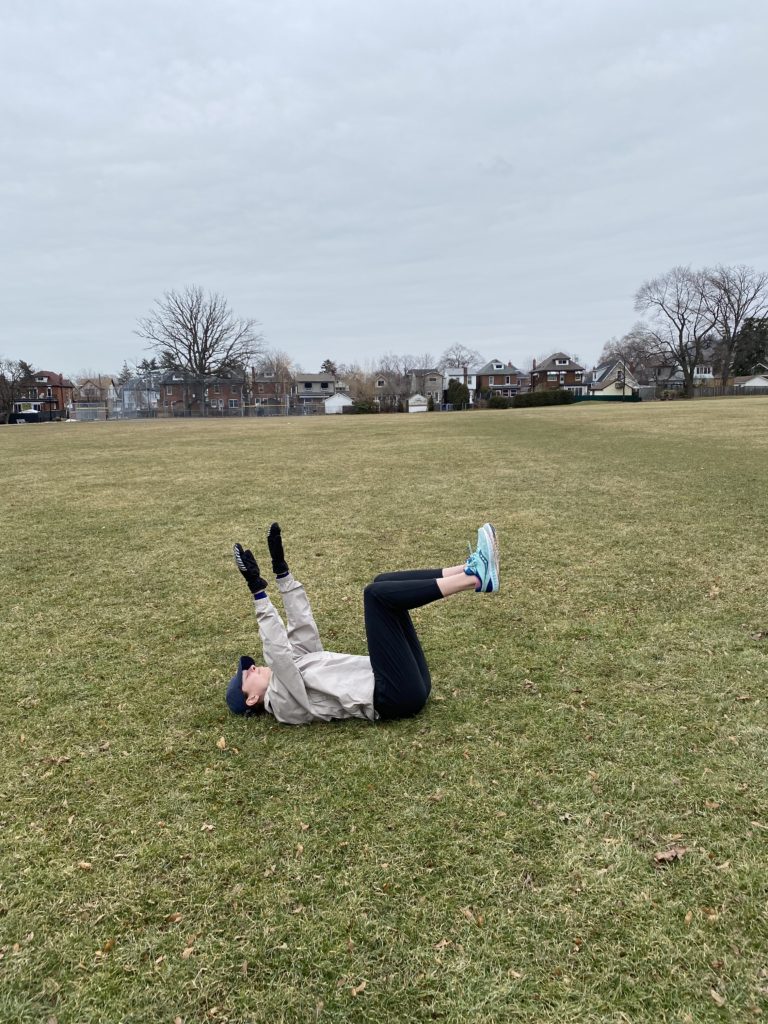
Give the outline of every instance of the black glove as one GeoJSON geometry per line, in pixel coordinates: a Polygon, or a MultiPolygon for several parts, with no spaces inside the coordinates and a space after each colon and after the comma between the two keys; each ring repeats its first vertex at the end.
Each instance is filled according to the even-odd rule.
{"type": "Polygon", "coordinates": [[[237,566],[244,578],[251,593],[256,594],[266,589],[267,583],[261,575],[259,567],[251,551],[243,548],[241,544],[237,543],[233,547],[234,556],[237,566]]]}
{"type": "Polygon", "coordinates": [[[272,562],[272,568],[275,575],[282,575],[289,572],[289,569],[285,559],[280,527],[278,523],[273,523],[270,528],[267,539],[267,542],[272,562]]]}

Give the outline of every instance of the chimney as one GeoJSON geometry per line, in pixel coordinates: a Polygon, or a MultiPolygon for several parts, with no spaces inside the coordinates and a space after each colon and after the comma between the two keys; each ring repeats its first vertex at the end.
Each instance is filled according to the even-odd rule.
{"type": "Polygon", "coordinates": [[[464,381],[464,385],[467,386],[468,380],[468,369],[467,365],[462,366],[463,371],[464,381]]]}
{"type": "Polygon", "coordinates": [[[535,357],[532,362],[532,370],[535,371],[537,363],[535,357]]]}

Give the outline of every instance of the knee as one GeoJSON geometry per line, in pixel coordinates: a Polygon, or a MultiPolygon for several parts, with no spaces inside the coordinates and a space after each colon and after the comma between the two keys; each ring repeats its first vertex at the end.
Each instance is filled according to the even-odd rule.
{"type": "Polygon", "coordinates": [[[406,718],[416,716],[423,710],[427,703],[429,696],[429,690],[425,689],[422,693],[418,695],[414,694],[410,700],[404,702],[401,706],[401,712],[400,717],[406,718]]]}

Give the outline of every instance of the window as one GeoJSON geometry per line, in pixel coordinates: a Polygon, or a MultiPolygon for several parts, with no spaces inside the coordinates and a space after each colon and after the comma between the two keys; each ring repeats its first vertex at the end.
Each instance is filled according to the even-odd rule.
{"type": "Polygon", "coordinates": [[[215,394],[219,394],[220,392],[220,387],[219,383],[215,383],[213,386],[213,393],[215,394]]]}
{"type": "Polygon", "coordinates": [[[511,379],[509,375],[506,375],[505,378],[505,384],[508,385],[511,383],[511,379]]]}
{"type": "Polygon", "coordinates": [[[496,370],[500,370],[504,369],[502,364],[497,362],[493,364],[493,369],[496,370]]]}
{"type": "Polygon", "coordinates": [[[327,390],[329,386],[328,382],[323,381],[322,383],[321,381],[321,389],[326,390],[327,390]]]}
{"type": "Polygon", "coordinates": [[[495,378],[492,374],[489,377],[489,386],[493,386],[495,382],[495,378]]]}
{"type": "Polygon", "coordinates": [[[260,383],[257,385],[257,389],[260,394],[264,392],[264,385],[260,383]]]}
{"type": "Polygon", "coordinates": [[[581,371],[575,371],[574,377],[575,376],[575,381],[581,381],[582,377],[582,375],[581,371]]]}
{"type": "Polygon", "coordinates": [[[712,369],[711,365],[702,365],[695,368],[695,375],[700,376],[705,376],[712,375],[712,369]]]}
{"type": "Polygon", "coordinates": [[[166,390],[166,394],[169,398],[173,398],[174,390],[172,386],[167,386],[165,390],[166,390]]]}
{"type": "Polygon", "coordinates": [[[52,397],[52,389],[49,385],[46,390],[47,391],[47,395],[48,397],[52,397]]]}
{"type": "Polygon", "coordinates": [[[376,382],[376,386],[377,388],[381,388],[385,387],[386,382],[383,378],[379,378],[376,382]]]}
{"type": "Polygon", "coordinates": [[[569,361],[566,357],[566,359],[563,359],[559,358],[555,360],[555,364],[558,366],[567,366],[569,361]]]}
{"type": "Polygon", "coordinates": [[[547,373],[547,380],[550,381],[557,381],[558,379],[558,374],[555,372],[550,372],[552,371],[548,372],[547,373]]]}
{"type": "Polygon", "coordinates": [[[233,398],[229,398],[229,407],[230,409],[234,409],[238,408],[239,404],[238,399],[233,398]]]}
{"type": "Polygon", "coordinates": [[[304,382],[304,389],[307,390],[311,390],[312,386],[312,382],[304,382]]]}
{"type": "Polygon", "coordinates": [[[566,376],[565,372],[560,372],[559,375],[559,381],[560,385],[565,383],[566,376]]]}

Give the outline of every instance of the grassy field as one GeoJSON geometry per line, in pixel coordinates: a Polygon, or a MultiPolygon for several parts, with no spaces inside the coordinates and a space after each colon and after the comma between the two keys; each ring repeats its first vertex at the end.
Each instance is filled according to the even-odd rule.
{"type": "Polygon", "coordinates": [[[236,1022],[658,1022],[753,1021],[768,1010],[767,584],[768,401],[737,400],[389,417],[86,424],[0,428],[0,667],[3,737],[0,760],[0,1015],[1,1022],[236,1022]],[[299,728],[229,717],[222,694],[239,654],[254,651],[257,634],[248,593],[230,558],[233,540],[250,543],[266,563],[264,535],[272,518],[283,524],[289,563],[308,588],[327,648],[364,654],[360,589],[378,570],[455,564],[485,518],[500,530],[504,590],[497,596],[463,594],[415,614],[434,675],[433,701],[417,720],[373,726],[359,721],[299,728]]]}

